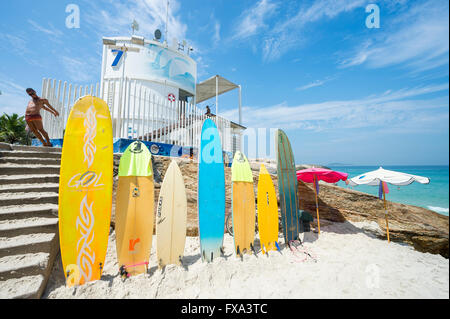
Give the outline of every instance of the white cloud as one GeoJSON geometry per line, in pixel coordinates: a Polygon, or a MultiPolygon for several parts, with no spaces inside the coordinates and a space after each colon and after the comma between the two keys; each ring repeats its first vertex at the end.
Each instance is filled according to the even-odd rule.
{"type": "Polygon", "coordinates": [[[402,65],[411,69],[416,72],[420,72],[432,69],[446,65],[449,61],[448,55],[449,49],[449,20],[448,11],[449,9],[447,1],[430,1],[428,2],[414,4],[409,10],[390,21],[382,23],[382,34],[375,38],[367,41],[358,47],[350,57],[341,62],[341,67],[349,67],[357,65],[366,65],[371,68],[378,68],[397,65],[402,65]]]}
{"type": "Polygon", "coordinates": [[[0,92],[1,90],[0,99],[0,116],[4,113],[11,114],[16,113],[20,116],[24,115],[29,98],[28,97],[25,91],[26,88],[18,84],[10,79],[10,77],[0,73],[0,92]]]}
{"type": "Polygon", "coordinates": [[[315,87],[321,86],[330,81],[334,79],[334,77],[328,77],[322,80],[316,80],[312,82],[305,85],[301,86],[295,89],[298,91],[302,91],[315,87]]]}
{"type": "Polygon", "coordinates": [[[250,37],[256,34],[267,27],[265,20],[273,14],[277,6],[269,0],[261,0],[252,7],[244,11],[240,18],[234,33],[233,39],[245,39],[250,37]]]}
{"type": "Polygon", "coordinates": [[[180,13],[178,12],[180,5],[178,1],[172,0],[169,3],[169,9],[167,13],[167,0],[130,0],[125,2],[113,1],[101,2],[85,1],[83,17],[87,24],[100,36],[119,36],[127,33],[131,34],[131,24],[134,19],[139,23],[139,30],[135,33],[153,39],[155,29],[161,29],[164,41],[166,26],[166,16],[168,19],[167,42],[171,43],[174,37],[179,41],[186,38],[187,26],[181,22],[180,13]],[[103,9],[106,5],[108,10],[103,9]]]}
{"type": "Polygon", "coordinates": [[[20,34],[13,35],[5,33],[0,33],[0,50],[7,53],[12,54],[19,56],[30,65],[37,66],[41,67],[43,65],[36,59],[36,52],[29,48],[29,42],[24,35],[20,34]]]}
{"type": "MultiPolygon", "coordinates": [[[[442,130],[442,126],[436,124],[448,120],[448,96],[427,98],[422,96],[426,94],[449,91],[448,83],[433,85],[423,87],[407,88],[395,91],[389,91],[361,99],[330,101],[319,103],[290,106],[285,102],[269,107],[253,107],[247,106],[243,108],[244,124],[249,127],[260,127],[263,122],[263,127],[272,127],[295,128],[309,130],[345,129],[371,127],[390,127],[390,129],[396,129],[416,131],[421,130],[442,130]]],[[[238,117],[237,110],[229,110],[220,115],[235,121],[238,117]]]]}
{"type": "Polygon", "coordinates": [[[366,4],[368,0],[337,1],[331,0],[314,1],[310,6],[302,5],[296,14],[279,22],[272,28],[273,31],[263,40],[263,60],[268,61],[273,61],[278,59],[284,54],[293,48],[298,46],[305,40],[304,29],[307,24],[313,23],[327,19],[332,19],[344,12],[351,11],[366,4]]]}
{"type": "Polygon", "coordinates": [[[61,62],[68,77],[72,81],[76,84],[85,83],[89,83],[93,84],[98,81],[97,76],[97,72],[98,67],[101,63],[101,61],[93,57],[89,57],[84,59],[79,59],[71,57],[65,56],[61,56],[61,62]]]}
{"type": "Polygon", "coordinates": [[[54,27],[51,23],[48,23],[49,27],[47,28],[40,25],[36,22],[30,19],[28,19],[28,23],[32,25],[36,31],[44,33],[52,37],[59,37],[63,35],[63,32],[62,32],[54,27]]]}
{"type": "Polygon", "coordinates": [[[214,31],[213,41],[214,45],[217,45],[219,42],[221,38],[220,34],[220,30],[221,26],[219,22],[217,20],[214,26],[215,33],[214,31]]]}

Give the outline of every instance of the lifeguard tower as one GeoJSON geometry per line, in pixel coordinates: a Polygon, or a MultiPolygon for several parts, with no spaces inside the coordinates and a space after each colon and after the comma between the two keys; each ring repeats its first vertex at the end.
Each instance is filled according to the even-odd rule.
{"type": "Polygon", "coordinates": [[[98,96],[106,101],[110,109],[113,123],[114,152],[122,152],[132,141],[137,139],[147,143],[153,154],[183,156],[192,155],[199,146],[199,139],[203,120],[209,116],[215,121],[221,135],[223,150],[230,158],[241,146],[241,136],[245,128],[242,124],[241,107],[241,87],[218,75],[212,77],[201,83],[197,83],[197,63],[188,55],[193,51],[184,41],[180,43],[176,39],[170,44],[160,41],[161,33],[157,30],[153,39],[146,39],[140,36],[133,35],[129,37],[104,37],[100,85],[79,86],[48,79],[43,80],[42,94],[62,115],[56,120],[44,115],[44,125],[49,128],[50,139],[61,139],[70,110],[77,98],[87,94],[98,96]],[[239,89],[238,107],[239,111],[239,123],[235,123],[218,115],[219,95],[234,89],[239,89]],[[205,114],[205,110],[199,108],[196,104],[215,97],[216,114],[205,114]]]}

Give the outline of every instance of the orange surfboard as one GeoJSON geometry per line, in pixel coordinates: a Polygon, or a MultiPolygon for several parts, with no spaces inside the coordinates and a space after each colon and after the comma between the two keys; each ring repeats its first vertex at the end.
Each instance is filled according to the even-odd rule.
{"type": "Polygon", "coordinates": [[[119,166],[119,175],[116,202],[116,209],[115,213],[116,223],[116,246],[119,265],[119,270],[122,276],[127,277],[147,272],[152,244],[154,219],[154,185],[150,151],[142,142],[136,141],[131,144],[122,155],[119,166]]]}
{"type": "Polygon", "coordinates": [[[256,213],[255,208],[255,201],[253,183],[253,178],[247,158],[239,151],[237,151],[234,157],[232,167],[232,210],[233,226],[235,249],[236,254],[241,256],[245,253],[251,254],[253,250],[256,254],[254,245],[256,213]]]}
{"type": "Polygon", "coordinates": [[[100,279],[106,254],[109,233],[112,202],[113,170],[113,149],[112,126],[110,114],[107,104],[101,99],[91,96],[84,96],[77,101],[71,110],[66,127],[62,152],[59,185],[59,230],[61,255],[67,286],[83,284],[87,282],[100,279]]]}

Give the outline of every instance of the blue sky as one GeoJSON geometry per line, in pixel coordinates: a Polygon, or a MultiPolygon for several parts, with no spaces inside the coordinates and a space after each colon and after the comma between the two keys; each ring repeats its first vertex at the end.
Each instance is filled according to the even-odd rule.
{"type": "MultiPolygon", "coordinates": [[[[449,165],[449,1],[366,1],[360,0],[284,1],[278,0],[244,1],[180,1],[170,0],[168,38],[186,39],[194,49],[192,56],[198,63],[198,82],[219,74],[243,87],[243,124],[251,128],[282,128],[289,134],[297,162],[324,164],[335,162],[363,165],[449,165]],[[380,28],[366,28],[366,5],[376,3],[380,10],[380,28]]],[[[28,99],[23,89],[33,87],[40,91],[42,78],[47,77],[80,84],[96,83],[100,80],[102,47],[101,36],[130,35],[130,23],[135,19],[141,24],[138,34],[151,38],[156,27],[165,30],[166,0],[96,1],[19,0],[2,2],[0,10],[0,92],[0,112],[23,114],[28,99]],[[65,11],[68,4],[76,4],[80,9],[80,29],[68,29],[65,24],[68,15],[65,11]]],[[[219,102],[221,115],[237,121],[237,90],[221,96],[219,102]]]]}

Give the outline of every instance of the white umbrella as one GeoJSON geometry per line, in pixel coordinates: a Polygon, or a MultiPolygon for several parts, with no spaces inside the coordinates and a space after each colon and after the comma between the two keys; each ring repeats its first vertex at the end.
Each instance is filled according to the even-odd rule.
{"type": "Polygon", "coordinates": [[[386,192],[388,192],[386,183],[398,186],[404,186],[416,182],[423,184],[427,184],[430,182],[429,178],[405,173],[388,170],[386,170],[381,167],[377,170],[373,171],[362,174],[353,178],[349,179],[349,185],[354,186],[360,185],[364,185],[379,186],[380,188],[379,194],[381,199],[381,192],[384,200],[385,215],[387,232],[387,237],[389,243],[390,241],[389,236],[388,215],[386,205],[386,200],[385,196],[386,192]]]}

